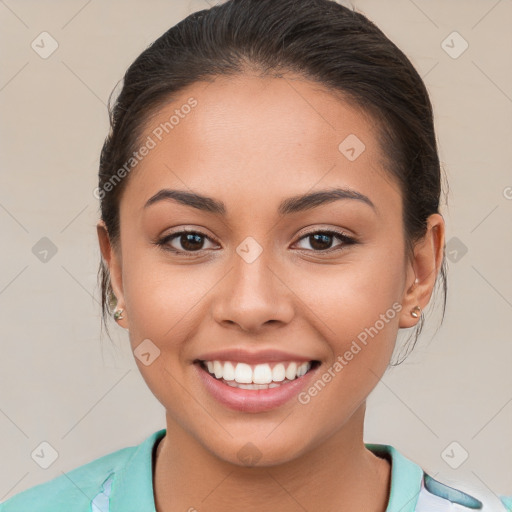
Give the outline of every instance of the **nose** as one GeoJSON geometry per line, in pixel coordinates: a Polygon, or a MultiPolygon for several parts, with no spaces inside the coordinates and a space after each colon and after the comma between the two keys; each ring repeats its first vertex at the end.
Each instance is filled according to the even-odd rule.
{"type": "Polygon", "coordinates": [[[243,331],[256,333],[272,325],[283,326],[289,323],[294,315],[293,299],[294,295],[286,282],[286,278],[278,265],[274,265],[263,256],[264,252],[253,262],[249,263],[235,254],[233,261],[233,266],[228,274],[223,280],[221,285],[217,290],[217,294],[213,303],[213,315],[215,320],[224,327],[235,327],[243,331]]]}

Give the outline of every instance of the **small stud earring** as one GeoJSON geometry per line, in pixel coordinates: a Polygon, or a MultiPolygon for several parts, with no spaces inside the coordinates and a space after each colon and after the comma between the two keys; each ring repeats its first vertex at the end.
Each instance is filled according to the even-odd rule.
{"type": "Polygon", "coordinates": [[[123,313],[124,310],[123,309],[119,309],[115,311],[113,316],[116,321],[117,321],[124,318],[123,313]]]}
{"type": "Polygon", "coordinates": [[[419,306],[415,306],[410,312],[411,316],[415,317],[413,318],[418,318],[420,316],[421,308],[419,306]]]}

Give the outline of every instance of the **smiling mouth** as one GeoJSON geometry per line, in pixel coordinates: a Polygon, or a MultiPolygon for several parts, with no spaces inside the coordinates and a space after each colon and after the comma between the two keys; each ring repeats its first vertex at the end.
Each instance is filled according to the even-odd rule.
{"type": "Polygon", "coordinates": [[[320,361],[314,360],[305,362],[289,361],[255,364],[242,363],[244,362],[212,360],[214,361],[195,360],[193,364],[198,364],[201,368],[218,381],[235,388],[256,390],[280,387],[300,378],[320,365],[320,361]]]}

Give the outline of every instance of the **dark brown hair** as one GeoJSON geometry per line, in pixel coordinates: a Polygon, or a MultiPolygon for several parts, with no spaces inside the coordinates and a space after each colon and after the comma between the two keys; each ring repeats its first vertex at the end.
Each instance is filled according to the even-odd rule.
{"type": "MultiPolygon", "coordinates": [[[[230,0],[211,8],[193,13],[167,31],[138,56],[125,73],[121,90],[113,106],[109,103],[111,129],[104,143],[100,156],[98,193],[102,217],[114,247],[119,243],[119,201],[129,176],[119,172],[139,145],[145,122],[160,106],[172,100],[176,93],[195,82],[211,80],[218,76],[232,76],[242,74],[249,69],[258,70],[262,75],[279,76],[284,72],[291,72],[312,80],[337,93],[370,115],[379,128],[380,143],[386,158],[386,169],[399,185],[402,193],[404,232],[408,254],[412,254],[414,243],[422,238],[426,232],[428,215],[438,212],[441,190],[441,171],[435,136],[432,107],[423,81],[407,57],[380,29],[362,14],[329,0],[230,0]]],[[[108,332],[107,319],[115,305],[108,269],[102,259],[98,275],[102,293],[103,322],[108,332]]],[[[443,319],[446,305],[446,262],[444,257],[439,275],[443,286],[443,319]]],[[[414,332],[413,348],[422,329],[424,318],[423,312],[414,332]]]]}

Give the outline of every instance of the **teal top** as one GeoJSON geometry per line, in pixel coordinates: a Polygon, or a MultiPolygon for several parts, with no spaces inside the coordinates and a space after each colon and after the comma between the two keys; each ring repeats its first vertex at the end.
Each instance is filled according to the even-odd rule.
{"type": "MultiPolygon", "coordinates": [[[[148,436],[140,445],[127,447],[106,455],[74,469],[49,481],[23,491],[0,504],[0,512],[155,512],[153,488],[153,459],[157,443],[166,435],[166,429],[162,429],[148,436]]],[[[512,512],[512,498],[501,497],[503,507],[485,504],[475,497],[441,483],[429,476],[416,464],[402,455],[393,447],[389,445],[365,443],[366,447],[378,456],[386,458],[391,462],[391,485],[389,502],[386,512],[468,512],[476,510],[483,512],[512,512]]]]}

